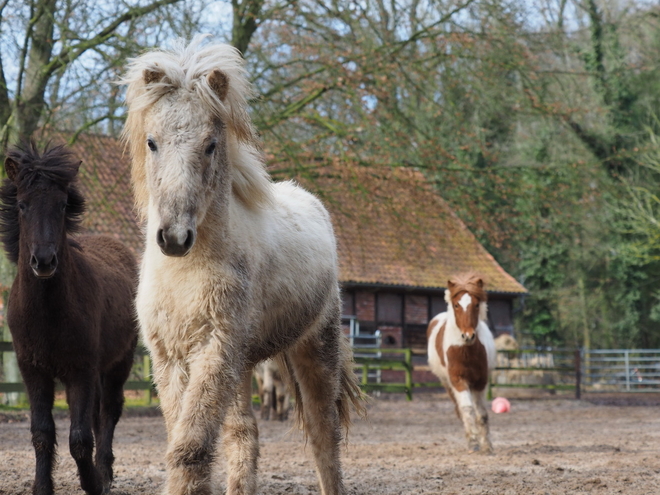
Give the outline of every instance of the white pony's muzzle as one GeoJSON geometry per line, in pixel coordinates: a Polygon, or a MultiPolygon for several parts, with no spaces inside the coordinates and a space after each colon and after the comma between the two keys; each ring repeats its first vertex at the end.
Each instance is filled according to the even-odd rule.
{"type": "Polygon", "coordinates": [[[157,232],[157,242],[163,254],[167,256],[180,257],[187,255],[195,243],[196,235],[196,229],[178,225],[160,226],[157,232]]]}

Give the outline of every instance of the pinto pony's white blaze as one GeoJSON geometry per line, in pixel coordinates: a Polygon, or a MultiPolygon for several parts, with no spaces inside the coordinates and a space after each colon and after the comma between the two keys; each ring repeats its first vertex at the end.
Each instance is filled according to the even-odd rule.
{"type": "Polygon", "coordinates": [[[240,54],[232,47],[219,44],[202,45],[204,37],[196,37],[189,46],[178,45],[171,51],[151,51],[133,60],[123,80],[127,86],[128,116],[124,134],[132,155],[132,178],[138,211],[146,223],[146,243],[136,304],[143,339],[150,350],[168,434],[166,494],[211,494],[210,476],[219,432],[223,431],[228,475],[226,494],[255,494],[258,445],[256,422],[251,409],[251,371],[255,364],[274,355],[294,387],[299,416],[310,441],[323,494],[344,494],[339,455],[342,425],[348,427],[350,403],[362,413],[361,393],[353,370],[350,347],[341,330],[336,245],[328,212],[316,198],[291,182],[273,184],[268,177],[245,103],[251,94],[240,54]]]}
{"type": "Polygon", "coordinates": [[[496,352],[493,336],[486,323],[487,307],[487,298],[482,279],[476,275],[469,274],[454,277],[448,281],[448,288],[445,294],[448,311],[433,318],[427,329],[429,365],[431,369],[439,378],[455,404],[457,414],[463,423],[468,441],[468,448],[472,451],[492,452],[492,446],[489,438],[488,417],[485,397],[490,373],[495,366],[496,352]]]}

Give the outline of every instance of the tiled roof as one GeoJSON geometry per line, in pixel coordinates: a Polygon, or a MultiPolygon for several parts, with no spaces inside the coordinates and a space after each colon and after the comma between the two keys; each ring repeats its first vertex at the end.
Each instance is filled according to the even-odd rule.
{"type": "MultiPolygon", "coordinates": [[[[345,283],[371,284],[433,288],[445,287],[449,277],[460,272],[475,271],[485,276],[488,291],[511,293],[525,293],[525,289],[494,260],[441,197],[431,190],[420,173],[409,169],[385,170],[373,168],[337,166],[316,171],[314,179],[301,175],[292,177],[321,198],[331,212],[337,237],[340,263],[340,280],[345,283]]],[[[81,135],[72,149],[83,162],[80,173],[82,188],[88,203],[88,211],[83,224],[88,231],[113,235],[131,247],[137,255],[141,255],[143,239],[136,220],[130,184],[130,159],[119,141],[111,137],[95,135],[81,135]]]]}
{"type": "MultiPolygon", "coordinates": [[[[79,174],[81,190],[86,199],[87,209],[83,222],[83,229],[88,232],[107,234],[115,237],[131,248],[136,256],[141,256],[143,249],[143,236],[136,220],[130,180],[130,158],[128,152],[124,153],[124,147],[120,141],[112,137],[90,134],[81,134],[72,147],[76,157],[82,161],[79,174]]],[[[52,144],[61,144],[66,142],[66,136],[56,135],[52,137],[52,144]]]]}
{"type": "Polygon", "coordinates": [[[338,167],[322,170],[313,180],[298,176],[298,181],[321,197],[331,212],[337,238],[340,261],[340,280],[345,283],[371,284],[433,288],[446,287],[447,281],[452,275],[473,270],[484,276],[488,291],[508,293],[525,293],[526,289],[504,270],[486,250],[440,196],[431,190],[422,174],[411,169],[400,168],[395,170],[371,167],[338,167]]]}

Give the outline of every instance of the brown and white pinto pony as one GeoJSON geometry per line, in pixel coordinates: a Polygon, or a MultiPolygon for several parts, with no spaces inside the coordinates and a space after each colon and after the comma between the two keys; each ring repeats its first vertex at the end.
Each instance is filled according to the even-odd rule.
{"type": "Polygon", "coordinates": [[[486,394],[490,372],[495,366],[496,352],[493,336],[486,323],[487,297],[482,278],[472,273],[453,277],[448,282],[448,288],[445,293],[448,311],[434,317],[429,324],[427,331],[428,345],[428,357],[430,368],[439,378],[455,404],[457,414],[463,422],[468,442],[468,449],[473,452],[480,451],[486,453],[492,452],[492,445],[489,438],[488,416],[486,404],[486,394]]]}

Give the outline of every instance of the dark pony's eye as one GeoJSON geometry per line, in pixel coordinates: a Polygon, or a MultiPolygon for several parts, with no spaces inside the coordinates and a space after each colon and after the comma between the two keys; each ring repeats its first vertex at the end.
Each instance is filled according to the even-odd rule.
{"type": "Polygon", "coordinates": [[[18,207],[20,211],[25,212],[27,208],[27,206],[24,202],[20,201],[18,203],[18,207]]]}
{"type": "Polygon", "coordinates": [[[61,204],[61,209],[62,211],[66,211],[67,207],[68,206],[66,202],[61,204]]]}
{"type": "Polygon", "coordinates": [[[212,142],[206,149],[205,151],[206,155],[212,155],[216,148],[216,143],[214,142],[212,142]]]}
{"type": "Polygon", "coordinates": [[[147,140],[147,144],[150,150],[153,152],[157,151],[157,147],[155,142],[152,138],[148,138],[147,140]]]}

